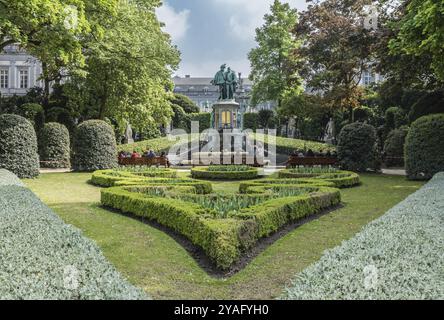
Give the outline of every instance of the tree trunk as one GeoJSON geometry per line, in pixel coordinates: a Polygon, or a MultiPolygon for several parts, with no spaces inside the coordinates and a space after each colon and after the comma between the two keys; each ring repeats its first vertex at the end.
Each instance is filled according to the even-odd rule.
{"type": "Polygon", "coordinates": [[[47,64],[44,62],[42,62],[42,68],[44,84],[43,93],[43,103],[42,103],[45,110],[47,110],[49,107],[50,86],[50,82],[48,73],[47,64]]]}

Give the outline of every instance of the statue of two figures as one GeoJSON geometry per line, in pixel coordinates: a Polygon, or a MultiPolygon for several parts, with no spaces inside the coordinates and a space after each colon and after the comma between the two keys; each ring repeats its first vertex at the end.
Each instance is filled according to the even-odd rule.
{"type": "Polygon", "coordinates": [[[236,74],[229,66],[225,72],[226,64],[223,64],[220,69],[216,74],[214,78],[211,82],[212,86],[213,85],[219,86],[219,94],[220,92],[219,100],[234,99],[234,95],[237,89],[238,79],[236,74]]]}

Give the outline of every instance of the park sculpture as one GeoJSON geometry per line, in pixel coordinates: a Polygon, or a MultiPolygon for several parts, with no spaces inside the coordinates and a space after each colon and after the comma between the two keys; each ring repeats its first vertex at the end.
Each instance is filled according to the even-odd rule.
{"type": "Polygon", "coordinates": [[[234,95],[237,89],[238,79],[236,74],[229,66],[226,70],[226,64],[222,64],[219,71],[215,74],[214,78],[211,82],[211,84],[219,87],[219,100],[234,99],[234,95]]]}

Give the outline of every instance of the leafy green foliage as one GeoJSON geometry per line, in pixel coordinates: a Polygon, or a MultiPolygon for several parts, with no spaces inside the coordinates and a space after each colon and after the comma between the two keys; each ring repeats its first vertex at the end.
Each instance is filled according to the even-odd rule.
{"type": "Polygon", "coordinates": [[[375,161],[377,160],[376,147],[377,140],[376,131],[374,127],[370,125],[358,122],[344,126],[339,135],[337,149],[338,157],[341,167],[346,170],[359,171],[363,172],[369,169],[379,169],[379,167],[375,165],[375,161]]]}
{"type": "Polygon", "coordinates": [[[199,189],[184,188],[182,183],[179,188],[174,185],[166,188],[160,185],[154,186],[142,185],[139,181],[138,185],[102,189],[101,203],[107,206],[142,217],[154,220],[163,225],[171,228],[185,236],[196,245],[200,246],[219,268],[226,269],[238,260],[244,250],[249,248],[260,238],[268,235],[288,223],[318,212],[324,208],[338,204],[340,200],[339,190],[316,185],[316,183],[290,187],[290,183],[282,187],[276,185],[264,185],[261,191],[237,196],[233,195],[202,194],[197,195],[199,189]]]}
{"type": "Polygon", "coordinates": [[[407,121],[405,113],[401,108],[397,107],[391,107],[386,110],[385,115],[385,126],[388,131],[398,128],[403,125],[405,125],[407,121]]]}
{"type": "Polygon", "coordinates": [[[46,123],[42,130],[40,131],[38,139],[39,141],[39,150],[40,160],[43,161],[43,166],[50,168],[70,168],[70,139],[69,132],[65,126],[59,123],[49,122],[51,123],[46,123]]]}
{"type": "Polygon", "coordinates": [[[113,168],[117,166],[117,152],[115,135],[113,130],[106,122],[99,120],[89,120],[80,124],[77,129],[73,147],[73,151],[72,166],[75,171],[90,171],[113,168]]]}
{"type": "Polygon", "coordinates": [[[68,299],[72,300],[85,299],[145,299],[149,298],[141,290],[134,287],[121,276],[105,258],[97,245],[82,235],[81,231],[65,223],[50,209],[45,205],[28,189],[22,186],[15,176],[4,170],[0,170],[0,225],[2,229],[0,236],[0,255],[2,259],[0,266],[0,299],[49,299],[68,299]],[[3,181],[9,181],[6,186],[3,181]]]}
{"type": "Polygon", "coordinates": [[[39,175],[39,162],[37,140],[35,131],[31,123],[21,116],[8,114],[0,115],[0,167],[8,170],[14,173],[21,178],[32,178],[39,175]]]}
{"type": "Polygon", "coordinates": [[[250,78],[254,83],[252,93],[252,105],[256,105],[257,103],[271,100],[278,101],[279,106],[285,91],[288,87],[300,89],[300,79],[294,68],[296,62],[292,52],[301,44],[299,42],[295,42],[290,31],[295,25],[298,19],[297,13],[296,9],[291,9],[289,4],[275,0],[269,9],[272,11],[264,16],[265,24],[261,27],[256,29],[256,41],[258,46],[250,51],[248,57],[252,67],[250,78]]]}
{"type": "Polygon", "coordinates": [[[316,179],[333,183],[335,188],[342,188],[355,186],[360,184],[359,175],[353,172],[337,170],[333,169],[313,168],[309,169],[304,168],[302,169],[288,169],[279,171],[279,178],[289,179],[287,178],[302,179],[300,183],[306,183],[313,179],[316,181],[316,179]]]}
{"type": "Polygon", "coordinates": [[[258,114],[256,113],[244,113],[243,116],[243,128],[246,129],[250,129],[254,131],[258,128],[258,114]]]}
{"type": "Polygon", "coordinates": [[[199,107],[188,97],[184,95],[180,94],[174,93],[170,100],[172,104],[179,106],[184,110],[184,112],[188,114],[193,113],[199,113],[200,111],[199,107]]]}
{"type": "MultiPolygon", "coordinates": [[[[282,137],[277,136],[275,144],[276,150],[277,153],[286,154],[290,154],[296,150],[307,150],[311,149],[312,151],[317,152],[335,151],[336,147],[323,143],[305,140],[288,138],[282,137]]],[[[268,140],[267,135],[256,133],[254,136],[256,140],[267,144],[271,143],[268,140]]]]}
{"type": "Polygon", "coordinates": [[[320,260],[307,268],[295,277],[294,281],[285,292],[284,299],[367,300],[417,299],[422,300],[444,299],[441,283],[444,264],[442,257],[442,246],[444,231],[444,226],[442,222],[442,207],[444,203],[444,175],[440,173],[424,187],[388,211],[381,217],[368,224],[357,234],[334,249],[326,251],[320,260]]]}
{"type": "Polygon", "coordinates": [[[444,113],[444,91],[440,90],[436,90],[434,91],[426,93],[415,102],[412,106],[409,113],[409,120],[412,122],[420,117],[431,114],[438,113],[444,113]]]}
{"type": "Polygon", "coordinates": [[[408,128],[398,128],[400,129],[395,129],[390,132],[384,144],[385,164],[388,166],[404,166],[404,146],[406,137],[408,132],[408,128]]]}
{"type": "Polygon", "coordinates": [[[437,114],[422,117],[413,122],[405,142],[405,160],[407,175],[409,179],[430,179],[436,173],[444,170],[444,114],[437,114]]]}
{"type": "Polygon", "coordinates": [[[203,131],[211,128],[211,114],[209,113],[204,112],[200,113],[192,113],[188,114],[188,118],[189,120],[187,129],[189,133],[190,131],[191,133],[191,121],[195,121],[199,122],[199,131],[201,132],[203,131]]]}
{"type": "Polygon", "coordinates": [[[274,128],[276,124],[275,118],[273,110],[261,109],[263,110],[260,110],[259,109],[257,121],[258,119],[259,128],[264,129],[274,128]]]}

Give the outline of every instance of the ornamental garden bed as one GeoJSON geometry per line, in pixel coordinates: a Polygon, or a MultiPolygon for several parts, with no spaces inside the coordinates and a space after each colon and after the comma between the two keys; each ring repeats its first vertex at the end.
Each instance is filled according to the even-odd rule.
{"type": "Polygon", "coordinates": [[[194,168],[190,171],[193,178],[199,179],[218,180],[239,180],[254,179],[258,177],[258,169],[256,168],[245,165],[210,165],[212,166],[194,168]]]}
{"type": "Polygon", "coordinates": [[[315,168],[297,168],[281,170],[278,174],[278,178],[302,179],[306,179],[327,181],[333,183],[335,187],[342,188],[355,186],[360,184],[359,175],[353,172],[349,171],[338,170],[334,168],[315,168]]]}
{"type": "Polygon", "coordinates": [[[149,178],[117,177],[112,175],[110,171],[93,173],[93,181],[104,186],[115,186],[101,191],[101,205],[153,221],[183,236],[202,250],[218,270],[229,270],[252,248],[256,245],[259,239],[269,236],[287,225],[321,212],[340,203],[340,190],[332,187],[334,183],[316,179],[307,179],[303,181],[296,179],[264,179],[240,185],[240,193],[230,194],[212,193],[211,183],[188,179],[166,178],[149,178]],[[106,179],[102,176],[112,177],[106,179]]]}

